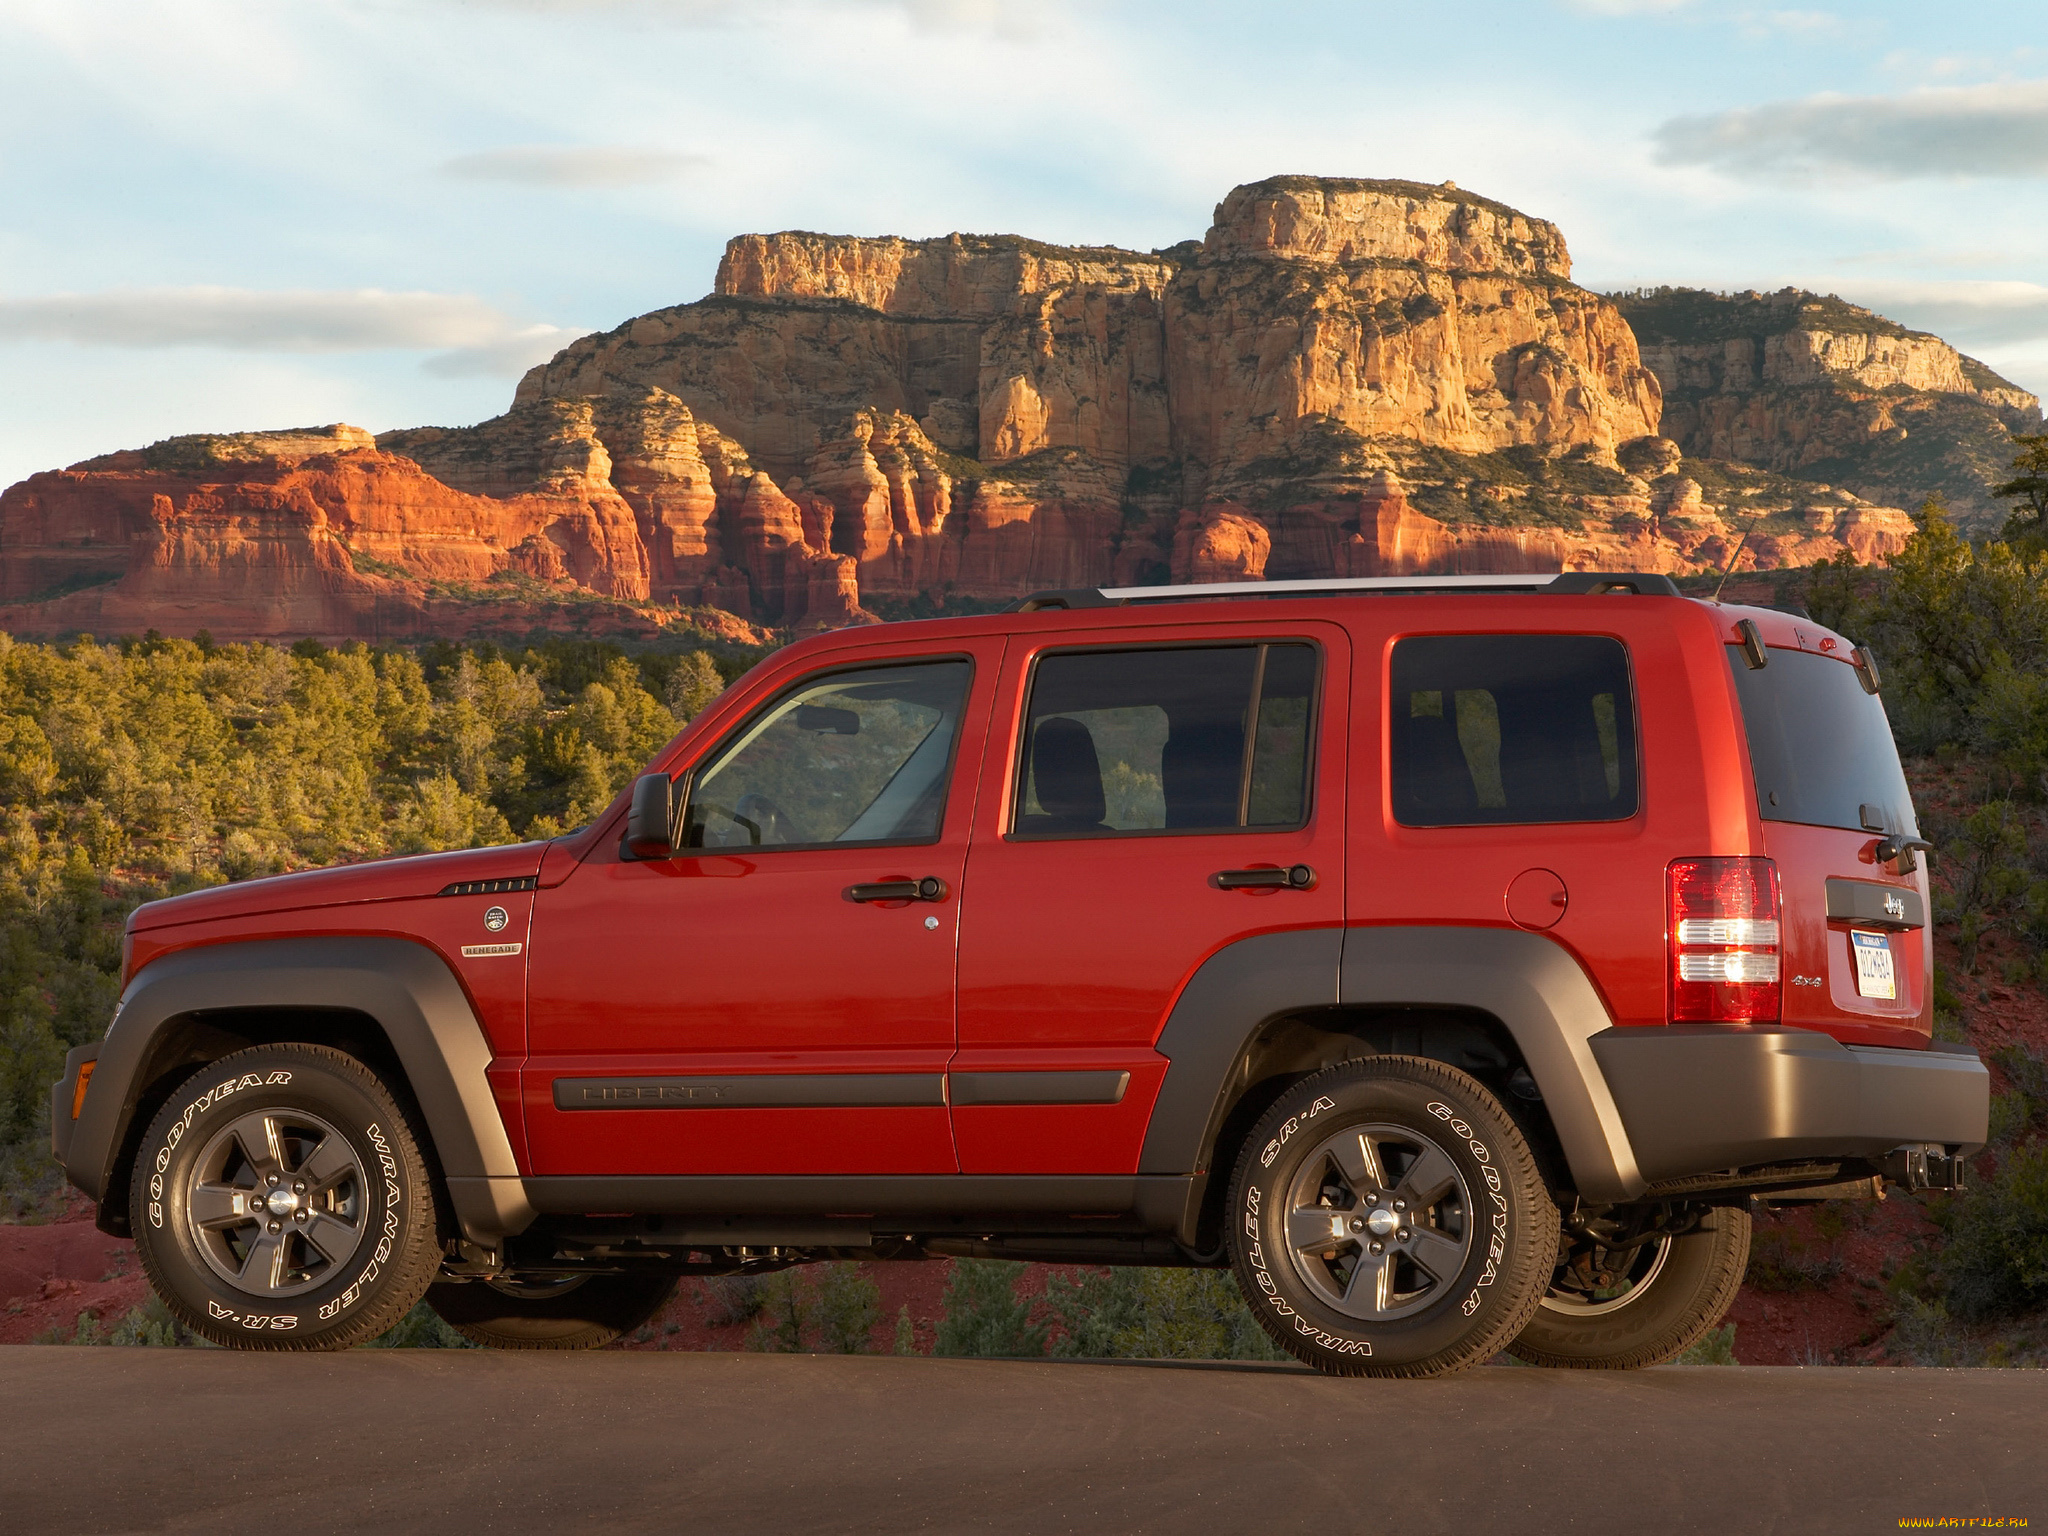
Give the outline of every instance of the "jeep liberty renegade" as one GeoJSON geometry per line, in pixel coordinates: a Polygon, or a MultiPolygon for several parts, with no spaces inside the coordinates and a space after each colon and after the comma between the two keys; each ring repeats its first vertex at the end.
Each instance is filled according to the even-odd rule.
{"type": "Polygon", "coordinates": [[[56,1153],[109,1232],[134,1235],[151,1282],[181,1323],[224,1346],[337,1350],[382,1334],[422,1298],[474,1341],[535,1349],[602,1345],[653,1317],[683,1275],[745,1274],[828,1257],[996,1256],[1061,1263],[1230,1266],[1261,1325],[1296,1357],[1335,1374],[1438,1375],[1507,1351],[1542,1366],[1627,1367],[1669,1360],[1719,1321],[1744,1275],[1752,1204],[1954,1186],[1986,1135],[1988,1076],[1973,1052],[1932,1041],[1930,899],[1919,834],[1868,651],[1796,614],[1684,598],[1664,576],[1575,574],[1258,583],[1042,593],[1001,614],[843,629],[780,649],[700,714],[593,825],[552,841],[361,864],[232,885],[143,905],[128,922],[122,998],[103,1042],[73,1050],[52,1101],[56,1153]]]}

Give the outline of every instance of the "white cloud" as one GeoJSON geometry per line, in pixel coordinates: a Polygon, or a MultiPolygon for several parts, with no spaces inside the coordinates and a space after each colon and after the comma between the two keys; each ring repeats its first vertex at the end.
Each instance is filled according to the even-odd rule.
{"type": "Polygon", "coordinates": [[[155,349],[189,347],[265,353],[321,353],[413,350],[438,353],[423,364],[430,372],[447,377],[478,375],[514,376],[583,333],[550,325],[521,325],[476,296],[373,290],[256,290],[207,286],[116,290],[0,299],[0,343],[63,343],[92,348],[155,349]]]}
{"type": "Polygon", "coordinates": [[[673,180],[712,163],[706,156],[626,146],[511,146],[452,158],[440,167],[443,173],[460,179],[494,181],[553,189],[604,188],[652,184],[673,180]]]}
{"type": "Polygon", "coordinates": [[[1917,329],[1931,331],[1965,350],[1981,347],[2003,347],[2048,338],[2048,285],[2022,281],[1974,280],[1943,281],[1861,280],[1846,288],[1842,296],[1917,329]]]}
{"type": "Polygon", "coordinates": [[[1887,180],[1917,177],[2048,177],[2048,80],[1960,87],[1929,88],[1889,97],[1820,96],[1668,121],[1655,132],[1658,160],[1669,165],[1703,165],[1735,174],[1810,179],[1834,170],[1887,180]]]}
{"type": "Polygon", "coordinates": [[[421,365],[429,374],[446,378],[481,377],[518,377],[534,365],[547,361],[585,331],[548,325],[522,327],[490,342],[453,349],[429,358],[421,365]]]}

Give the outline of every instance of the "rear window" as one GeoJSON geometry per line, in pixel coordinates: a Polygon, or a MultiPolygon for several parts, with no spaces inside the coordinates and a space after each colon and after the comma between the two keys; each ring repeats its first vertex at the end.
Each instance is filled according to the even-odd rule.
{"type": "Polygon", "coordinates": [[[1738,646],[1727,650],[1746,729],[1760,815],[1762,819],[1918,836],[1908,789],[1881,699],[1864,691],[1855,669],[1844,661],[1803,651],[1768,649],[1766,667],[1751,670],[1738,646]]]}
{"type": "Polygon", "coordinates": [[[1616,639],[1594,636],[1521,634],[1509,635],[1413,637],[1396,642],[1391,665],[1391,791],[1396,820],[1410,826],[1625,820],[1635,813],[1639,801],[1635,709],[1626,650],[1616,639]]]}

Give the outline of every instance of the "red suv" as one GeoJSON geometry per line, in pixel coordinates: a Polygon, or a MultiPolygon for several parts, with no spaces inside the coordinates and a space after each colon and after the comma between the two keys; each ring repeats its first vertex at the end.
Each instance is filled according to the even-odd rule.
{"type": "Polygon", "coordinates": [[[477,1341],[563,1348],[603,1343],[652,1316],[682,1275],[753,1271],[823,1257],[1001,1256],[1056,1262],[1229,1266],[1274,1339],[1335,1373],[1439,1374],[1507,1350],[1542,1365],[1626,1367],[1670,1359],[1720,1318],[1746,1265],[1751,1202],[1952,1186],[1986,1134],[1988,1076],[1969,1050],[1932,1042],[1927,877],[1873,657],[1801,616],[1686,599],[1663,576],[1567,574],[1045,592],[1003,614],[839,631],[780,650],[682,732],[598,822],[552,842],[365,864],[232,886],[146,905],[130,919],[124,995],[104,1042],[73,1051],[52,1114],[58,1155],[185,1324],[224,1345],[337,1349],[378,1335],[423,1296],[477,1341]]]}

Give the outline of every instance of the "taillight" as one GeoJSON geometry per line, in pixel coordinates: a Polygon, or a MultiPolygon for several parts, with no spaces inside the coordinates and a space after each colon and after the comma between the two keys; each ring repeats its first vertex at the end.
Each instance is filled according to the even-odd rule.
{"type": "Polygon", "coordinates": [[[1781,1014],[1779,885],[1773,861],[1758,857],[1677,859],[1668,866],[1669,1022],[1775,1023],[1781,1014]]]}

